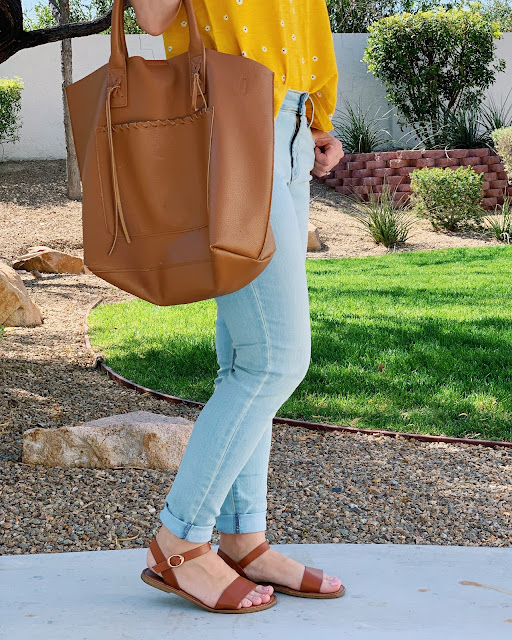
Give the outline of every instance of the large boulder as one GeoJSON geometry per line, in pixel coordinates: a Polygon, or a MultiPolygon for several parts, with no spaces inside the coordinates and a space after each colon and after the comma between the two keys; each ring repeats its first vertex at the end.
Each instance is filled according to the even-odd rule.
{"type": "Polygon", "coordinates": [[[109,416],[75,426],[45,429],[35,428],[26,430],[23,435],[23,462],[29,464],[38,464],[52,467],[71,468],[78,467],[101,468],[137,467],[147,469],[164,469],[177,470],[186,447],[194,423],[187,419],[144,411],[138,411],[109,416]]]}
{"type": "Polygon", "coordinates": [[[42,317],[39,309],[32,301],[22,279],[16,271],[7,264],[0,262],[0,324],[7,326],[25,326],[27,327],[38,326],[42,324],[42,317]]]}
{"type": "Polygon", "coordinates": [[[84,263],[82,258],[70,255],[60,251],[44,246],[37,246],[28,248],[27,253],[16,260],[13,265],[14,269],[31,271],[36,270],[42,273],[60,273],[81,274],[85,273],[84,263]]]}

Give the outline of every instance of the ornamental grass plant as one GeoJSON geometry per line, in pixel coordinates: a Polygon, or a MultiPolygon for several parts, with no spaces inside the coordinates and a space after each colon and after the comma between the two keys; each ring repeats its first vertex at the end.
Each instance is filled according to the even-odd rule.
{"type": "Polygon", "coordinates": [[[505,243],[510,244],[512,236],[512,221],[511,198],[504,197],[504,202],[501,208],[495,206],[495,210],[494,214],[484,217],[484,223],[489,232],[498,240],[505,243]]]}
{"type": "Polygon", "coordinates": [[[359,194],[353,193],[356,204],[355,211],[347,211],[373,239],[377,244],[381,244],[387,248],[393,247],[399,243],[403,243],[409,238],[411,229],[415,222],[415,218],[411,213],[411,206],[407,203],[397,202],[397,186],[393,190],[384,177],[382,191],[375,193],[371,186],[367,189],[368,201],[362,200],[359,194]]]}

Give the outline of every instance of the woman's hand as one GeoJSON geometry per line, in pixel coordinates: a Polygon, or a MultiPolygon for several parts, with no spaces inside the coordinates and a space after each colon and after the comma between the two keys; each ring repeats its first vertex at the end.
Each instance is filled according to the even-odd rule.
{"type": "Polygon", "coordinates": [[[318,177],[324,177],[333,167],[337,165],[340,160],[344,155],[341,141],[336,138],[329,133],[318,129],[310,128],[311,132],[315,140],[315,162],[314,167],[311,173],[318,177]]]}

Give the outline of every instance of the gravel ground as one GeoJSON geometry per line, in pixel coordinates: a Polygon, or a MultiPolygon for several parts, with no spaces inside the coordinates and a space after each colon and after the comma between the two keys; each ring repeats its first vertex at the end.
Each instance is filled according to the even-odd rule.
{"type": "MultiPolygon", "coordinates": [[[[44,325],[34,328],[8,328],[0,344],[0,474],[0,553],[7,554],[94,550],[147,546],[160,525],[157,517],[174,476],[168,471],[124,469],[108,470],[86,469],[65,470],[21,463],[22,435],[25,428],[72,425],[116,413],[144,410],[196,419],[199,410],[180,404],[166,403],[119,386],[93,367],[92,355],[84,347],[83,324],[86,308],[99,297],[113,302],[132,298],[93,275],[45,275],[39,281],[20,271],[32,297],[43,313],[44,325]]],[[[510,501],[512,450],[466,445],[427,443],[358,434],[315,432],[285,425],[275,425],[269,472],[268,513],[268,540],[277,543],[296,542],[385,543],[510,546],[512,539],[512,506],[510,501]]],[[[65,164],[61,161],[0,163],[0,259],[10,262],[32,245],[46,244],[81,256],[80,204],[68,202],[65,196],[65,164]]],[[[323,216],[327,214],[330,189],[315,183],[311,191],[325,200],[323,216]]],[[[312,202],[312,218],[320,213],[316,202],[312,202]]],[[[219,542],[215,532],[212,543],[219,542]]]]}

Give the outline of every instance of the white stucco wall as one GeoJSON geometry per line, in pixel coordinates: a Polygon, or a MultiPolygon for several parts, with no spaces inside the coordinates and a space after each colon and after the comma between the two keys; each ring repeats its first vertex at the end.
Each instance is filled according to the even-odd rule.
{"type": "MultiPolygon", "coordinates": [[[[19,141],[0,146],[0,160],[45,159],[65,159],[65,150],[60,53],[60,41],[19,52],[0,65],[0,77],[21,77],[24,83],[21,114],[22,124],[19,141]]],[[[366,64],[361,62],[368,34],[332,34],[339,71],[337,113],[343,111],[343,99],[348,99],[353,104],[360,99],[365,108],[370,105],[382,115],[389,109],[383,85],[368,72],[366,64]]],[[[110,35],[93,35],[72,40],[73,52],[73,81],[77,80],[108,62],[110,51],[110,35]]],[[[497,43],[497,56],[505,58],[508,67],[503,73],[497,74],[497,80],[489,92],[499,104],[512,86],[512,33],[506,33],[497,43]]],[[[165,59],[162,36],[127,34],[126,38],[129,55],[140,55],[148,59],[165,59]]],[[[391,111],[384,126],[394,138],[399,138],[402,134],[391,111]]]]}

